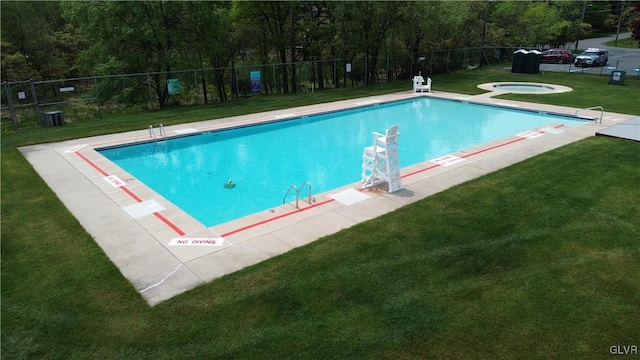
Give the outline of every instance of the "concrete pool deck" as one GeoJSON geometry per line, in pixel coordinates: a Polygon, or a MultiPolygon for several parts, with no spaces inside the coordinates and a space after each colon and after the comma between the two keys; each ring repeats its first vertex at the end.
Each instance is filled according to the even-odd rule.
{"type": "MultiPolygon", "coordinates": [[[[225,275],[258,263],[354,225],[374,218],[464,182],[570,143],[589,137],[612,125],[631,119],[633,115],[604,112],[602,123],[582,122],[566,125],[552,124],[408,167],[401,169],[403,190],[390,194],[378,189],[360,191],[360,182],[320,194],[315,194],[316,202],[310,205],[301,199],[299,210],[292,204],[286,204],[233,221],[208,228],[99,154],[95,149],[107,146],[149,140],[149,129],[46,144],[22,147],[20,151],[121,272],[151,306],[225,275]]],[[[170,126],[165,129],[169,137],[183,134],[278,120],[323,112],[341,110],[384,102],[425,96],[574,116],[578,109],[566,107],[493,99],[499,92],[473,96],[440,92],[418,93],[404,92],[200,122],[170,126]]],[[[600,111],[585,111],[579,113],[599,118],[600,111]]]]}

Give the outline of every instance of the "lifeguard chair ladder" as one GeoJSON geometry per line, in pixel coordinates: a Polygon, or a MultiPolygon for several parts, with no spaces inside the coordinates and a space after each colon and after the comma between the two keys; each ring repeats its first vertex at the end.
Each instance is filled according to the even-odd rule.
{"type": "Polygon", "coordinates": [[[374,142],[373,146],[365,147],[363,151],[362,174],[363,189],[379,185],[384,183],[388,183],[388,192],[391,193],[402,189],[399,166],[397,147],[397,139],[399,135],[398,129],[398,125],[395,125],[388,129],[385,134],[374,132],[374,142]]]}

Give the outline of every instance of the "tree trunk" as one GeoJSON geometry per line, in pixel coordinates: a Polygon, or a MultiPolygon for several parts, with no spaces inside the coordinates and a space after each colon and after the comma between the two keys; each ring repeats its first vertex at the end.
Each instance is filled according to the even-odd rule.
{"type": "Polygon", "coordinates": [[[282,75],[283,93],[285,94],[289,93],[288,75],[286,61],[286,50],[281,48],[280,53],[280,57],[284,67],[282,71],[282,75]]]}
{"type": "Polygon", "coordinates": [[[323,65],[321,61],[318,61],[317,72],[318,89],[324,89],[323,67],[323,65]]]}
{"type": "Polygon", "coordinates": [[[289,46],[290,48],[291,70],[291,78],[292,92],[296,92],[297,88],[296,73],[295,63],[296,61],[295,32],[294,27],[293,6],[290,9],[290,42],[289,46]]]}
{"type": "Polygon", "coordinates": [[[166,79],[170,78],[172,74],[168,73],[163,83],[163,78],[161,74],[157,74],[153,75],[155,86],[156,93],[158,100],[158,102],[160,109],[166,109],[168,102],[168,89],[166,83],[166,79]]]}
{"type": "Polygon", "coordinates": [[[218,96],[221,102],[225,102],[227,100],[226,93],[224,90],[224,80],[223,82],[224,76],[224,71],[223,69],[219,69],[215,71],[216,81],[216,85],[218,92],[218,96]]]}
{"type": "Polygon", "coordinates": [[[204,100],[205,105],[208,104],[208,94],[207,89],[205,76],[203,74],[202,79],[202,85],[204,100]]]}

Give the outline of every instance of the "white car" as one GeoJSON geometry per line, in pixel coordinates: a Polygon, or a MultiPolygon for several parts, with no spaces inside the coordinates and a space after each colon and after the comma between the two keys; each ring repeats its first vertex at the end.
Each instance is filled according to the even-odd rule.
{"type": "Polygon", "coordinates": [[[589,48],[583,52],[583,53],[576,57],[574,64],[576,67],[581,66],[585,67],[589,66],[593,66],[606,65],[608,61],[608,51],[604,49],[593,48],[589,48]]]}

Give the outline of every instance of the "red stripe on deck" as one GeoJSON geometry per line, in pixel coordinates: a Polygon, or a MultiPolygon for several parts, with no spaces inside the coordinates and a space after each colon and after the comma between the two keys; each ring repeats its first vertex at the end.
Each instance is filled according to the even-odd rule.
{"type": "Polygon", "coordinates": [[[134,199],[139,202],[142,202],[142,199],[141,199],[130,190],[124,186],[121,186],[120,188],[134,199]]]}
{"type": "Polygon", "coordinates": [[[471,153],[462,156],[462,158],[466,158],[475,155],[488,151],[505,146],[521,141],[526,140],[526,138],[518,138],[502,144],[500,144],[490,147],[471,153]]]}
{"type": "Polygon", "coordinates": [[[107,173],[86,157],[78,151],[76,151],[75,154],[76,154],[91,166],[103,175],[105,176],[109,176],[109,174],[107,173]]]}
{"type": "Polygon", "coordinates": [[[441,166],[440,164],[436,164],[426,168],[415,171],[404,175],[401,175],[401,178],[405,178],[422,172],[441,166]]]}
{"type": "Polygon", "coordinates": [[[332,202],[335,199],[329,199],[322,202],[311,205],[305,208],[300,209],[287,213],[276,216],[272,218],[267,219],[245,226],[231,231],[220,235],[222,237],[226,237],[248,229],[274,221],[278,219],[286,217],[306,210],[332,202]]]}
{"type": "MultiPolygon", "coordinates": [[[[169,220],[159,213],[155,211],[154,215],[175,231],[178,235],[182,236],[186,234],[183,231],[169,220]]],[[[93,162],[87,158],[82,154],[77,151],[75,153],[86,162],[100,173],[105,176],[109,176],[109,174],[93,162]]],[[[135,194],[125,186],[118,187],[138,202],[142,202],[142,199],[135,194]]]]}
{"type": "Polygon", "coordinates": [[[158,212],[154,212],[156,213],[153,213],[156,217],[162,221],[167,225],[173,229],[178,235],[183,236],[185,235],[185,232],[184,232],[169,220],[159,213],[158,212]]]}
{"type": "MultiPolygon", "coordinates": [[[[315,204],[306,208],[301,209],[291,212],[283,214],[248,225],[231,231],[220,235],[223,237],[226,237],[273,221],[286,217],[311,208],[328,203],[334,201],[334,199],[331,199],[315,204]]],[[[519,138],[504,143],[493,146],[461,156],[464,158],[479,154],[488,151],[502,147],[525,140],[527,138],[519,138]]],[[[401,178],[405,178],[416,174],[430,170],[441,166],[440,164],[436,164],[401,176],[401,178]]],[[[555,127],[558,128],[564,125],[560,125],[555,127]]]]}

